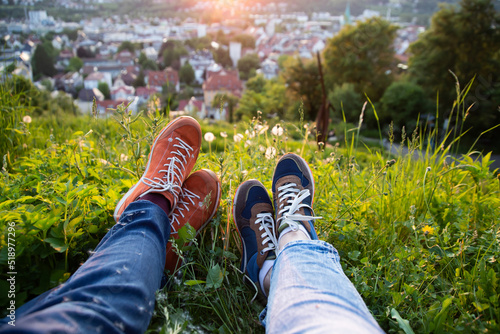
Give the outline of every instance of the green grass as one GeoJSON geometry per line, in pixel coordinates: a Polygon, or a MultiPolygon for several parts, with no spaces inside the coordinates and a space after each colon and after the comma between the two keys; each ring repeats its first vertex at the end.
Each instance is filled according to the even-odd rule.
{"type": "MultiPolygon", "coordinates": [[[[342,142],[318,149],[308,127],[303,124],[283,123],[284,132],[280,137],[270,133],[274,124],[260,134],[255,129],[262,124],[259,119],[235,126],[225,123],[212,125],[201,122],[203,133],[212,132],[216,138],[211,144],[203,140],[202,150],[195,168],[211,168],[222,180],[222,195],[219,209],[211,224],[202,232],[193,245],[181,250],[186,263],[175,276],[170,277],[168,288],[158,292],[156,311],[149,328],[149,332],[180,333],[202,331],[225,333],[240,332],[264,332],[257,319],[262,305],[251,301],[257,290],[242,283],[240,268],[241,245],[231,214],[231,201],[238,185],[248,179],[257,178],[270,190],[273,169],[280,156],[288,151],[300,154],[310,163],[316,182],[315,213],[324,218],[316,223],[320,238],[333,244],[339,251],[345,273],[355,285],[382,328],[388,332],[402,332],[405,322],[417,333],[466,332],[498,331],[500,322],[499,287],[500,266],[497,258],[500,253],[500,180],[489,168],[488,154],[479,164],[468,156],[445,159],[454,147],[444,142],[435,153],[424,149],[417,160],[407,156],[392,156],[378,147],[363,144],[356,128],[345,127],[342,142]],[[233,137],[242,133],[242,140],[235,142],[233,137]]],[[[152,140],[168,120],[156,114],[131,117],[125,113],[116,113],[116,119],[94,119],[90,117],[38,118],[27,124],[21,122],[30,108],[20,108],[21,103],[12,101],[9,113],[2,113],[1,135],[10,140],[0,143],[3,153],[0,194],[1,264],[0,291],[6,289],[7,229],[9,221],[16,224],[18,305],[67,279],[88,257],[90,252],[114,223],[112,215],[116,203],[141,174],[152,140]]],[[[429,136],[422,130],[417,130],[395,145],[408,147],[411,152],[420,150],[429,136]]],[[[1,294],[0,303],[3,310],[7,300],[1,294]]]]}

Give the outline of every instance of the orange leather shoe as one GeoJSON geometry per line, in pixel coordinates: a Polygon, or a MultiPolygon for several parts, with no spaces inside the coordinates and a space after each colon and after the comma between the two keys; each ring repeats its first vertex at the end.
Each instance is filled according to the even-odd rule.
{"type": "MultiPolygon", "coordinates": [[[[179,239],[177,231],[188,222],[196,231],[197,236],[201,231],[211,220],[217,211],[219,205],[221,193],[221,184],[216,174],[210,170],[204,169],[195,172],[188,177],[183,184],[180,197],[176,207],[169,216],[171,228],[171,234],[170,238],[179,239]]],[[[170,275],[174,273],[176,269],[180,267],[181,262],[178,256],[172,248],[172,241],[167,242],[165,269],[170,271],[170,275]]]]}
{"type": "Polygon", "coordinates": [[[126,208],[130,203],[151,192],[162,194],[170,203],[170,208],[175,208],[184,181],[191,171],[197,159],[201,144],[201,129],[199,124],[193,117],[183,116],[171,121],[160,133],[156,138],[152,146],[147,165],[144,173],[140,179],[123,197],[119,202],[114,212],[114,219],[118,222],[121,215],[126,208]]]}

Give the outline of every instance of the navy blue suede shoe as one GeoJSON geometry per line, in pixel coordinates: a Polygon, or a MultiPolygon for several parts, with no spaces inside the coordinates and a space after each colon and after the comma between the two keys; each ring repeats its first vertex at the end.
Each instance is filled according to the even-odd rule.
{"type": "Polygon", "coordinates": [[[276,259],[275,250],[277,246],[276,233],[273,216],[273,211],[272,202],[265,187],[258,180],[248,180],[239,186],[234,197],[233,204],[233,217],[242,241],[242,250],[241,270],[250,278],[261,294],[266,297],[259,283],[259,274],[266,260],[272,260],[276,259]]]}
{"type": "Polygon", "coordinates": [[[294,231],[300,230],[302,225],[306,232],[312,240],[317,240],[318,237],[314,227],[313,221],[322,217],[315,217],[314,212],[312,208],[314,195],[314,182],[312,173],[306,161],[298,155],[292,153],[288,153],[281,158],[276,166],[273,177],[272,186],[273,197],[276,214],[275,220],[279,236],[285,229],[289,228],[294,231]]]}

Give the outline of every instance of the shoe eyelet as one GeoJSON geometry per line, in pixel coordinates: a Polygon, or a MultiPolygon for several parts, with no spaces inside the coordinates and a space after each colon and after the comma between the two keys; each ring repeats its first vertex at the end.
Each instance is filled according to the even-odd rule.
{"type": "Polygon", "coordinates": [[[262,251],[260,251],[260,255],[264,255],[264,252],[262,251]]]}

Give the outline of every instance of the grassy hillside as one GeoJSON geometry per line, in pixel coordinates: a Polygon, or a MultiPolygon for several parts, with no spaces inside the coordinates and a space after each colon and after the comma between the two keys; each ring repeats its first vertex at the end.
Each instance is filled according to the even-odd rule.
{"type": "MultiPolygon", "coordinates": [[[[225,123],[212,125],[201,121],[203,133],[212,132],[216,138],[212,143],[204,142],[195,169],[210,168],[218,174],[222,182],[222,197],[219,209],[212,222],[189,249],[181,249],[186,263],[157,296],[157,308],[150,326],[150,332],[182,333],[202,330],[221,333],[244,332],[264,332],[257,321],[262,305],[250,301],[256,293],[254,288],[243,284],[240,266],[241,245],[231,214],[231,202],[238,184],[250,178],[260,179],[270,190],[273,169],[280,156],[287,152],[298,152],[310,163],[316,181],[315,212],[322,218],[316,224],[320,238],[333,244],[339,251],[343,268],[384,330],[391,332],[422,333],[498,331],[500,320],[499,289],[500,267],[497,258],[500,253],[500,180],[489,168],[488,154],[479,164],[467,156],[445,159],[454,146],[439,147],[436,153],[423,149],[432,136],[419,129],[405,136],[403,142],[392,145],[409,147],[410,153],[420,152],[420,159],[414,161],[408,156],[394,156],[363,143],[357,128],[340,132],[342,140],[337,144],[317,147],[311,134],[312,125],[281,123],[282,132],[272,130],[274,125],[256,119],[235,126],[225,123]]],[[[0,149],[3,153],[0,186],[1,273],[0,290],[7,291],[7,238],[9,226],[15,225],[16,235],[17,305],[64,281],[75,271],[114,223],[112,213],[117,202],[142,173],[151,141],[169,119],[155,113],[135,117],[118,110],[112,119],[95,119],[91,117],[28,118],[30,107],[22,107],[19,98],[8,94],[9,90],[0,90],[2,101],[0,149]]],[[[2,310],[7,304],[6,293],[0,299],[2,310]]],[[[391,141],[391,134],[381,135],[391,141]]]]}

